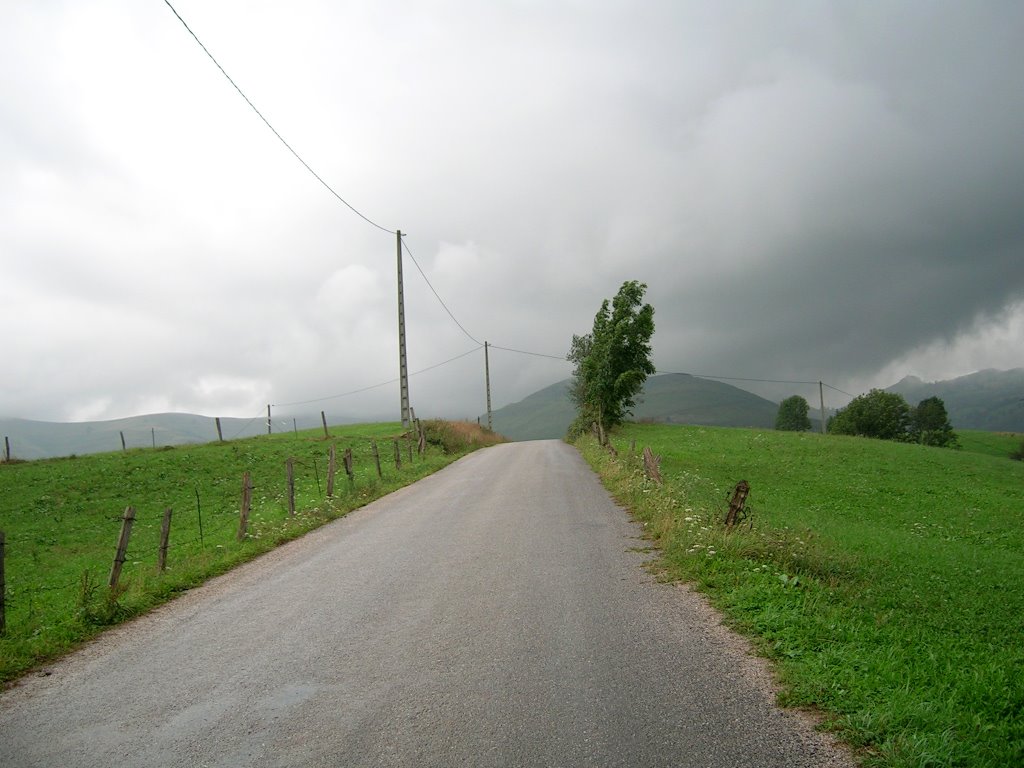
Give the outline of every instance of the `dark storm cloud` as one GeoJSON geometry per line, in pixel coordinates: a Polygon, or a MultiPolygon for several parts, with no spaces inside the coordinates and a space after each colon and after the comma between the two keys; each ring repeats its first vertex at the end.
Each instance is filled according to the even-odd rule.
{"type": "MultiPolygon", "coordinates": [[[[468,335],[454,324],[408,258],[405,263],[411,369],[427,368],[473,349],[478,341],[561,356],[625,279],[645,280],[656,311],[655,358],[660,368],[751,377],[821,379],[849,388],[892,383],[878,377],[958,375],[972,366],[1018,367],[1024,326],[1024,97],[1019,39],[1024,10],[1018,3],[465,3],[292,4],[288,7],[180,0],[176,7],[284,136],[345,198],[382,225],[410,233],[406,243],[468,335]]],[[[251,416],[266,404],[316,399],[387,381],[397,374],[393,237],[369,226],[331,196],[266,129],[164,6],[109,2],[22,5],[0,34],[0,64],[19,75],[2,85],[0,257],[5,271],[0,298],[25,329],[0,341],[9,381],[0,413],[51,418],[119,415],[173,409],[251,416]]],[[[483,410],[482,351],[415,377],[410,388],[421,412],[473,415],[483,410]]],[[[564,362],[494,350],[491,363],[496,405],[515,400],[570,373],[564,362]]],[[[398,401],[392,386],[325,402],[332,408],[379,413],[398,401]]]]}

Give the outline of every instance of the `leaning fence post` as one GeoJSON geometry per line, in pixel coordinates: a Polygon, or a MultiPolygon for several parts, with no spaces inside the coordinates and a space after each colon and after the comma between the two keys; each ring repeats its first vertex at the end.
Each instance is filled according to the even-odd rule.
{"type": "Polygon", "coordinates": [[[371,439],[371,445],[374,458],[379,479],[382,479],[382,472],[378,447],[375,441],[371,439]]]}
{"type": "Polygon", "coordinates": [[[220,417],[215,417],[215,422],[218,439],[218,442],[223,442],[223,437],[220,417]]]}
{"type": "Polygon", "coordinates": [[[242,541],[246,536],[251,504],[252,492],[253,491],[250,472],[246,471],[243,475],[242,500],[240,514],[240,519],[239,530],[237,536],[237,541],[242,541]]]}
{"type": "Polygon", "coordinates": [[[10,444],[9,437],[5,435],[4,440],[5,447],[4,452],[4,459],[6,462],[10,462],[11,458],[10,444]]]}
{"type": "Polygon", "coordinates": [[[329,451],[329,455],[327,483],[327,489],[326,493],[329,498],[333,497],[334,493],[334,482],[336,470],[336,448],[334,444],[331,444],[329,451]]]}
{"type": "Polygon", "coordinates": [[[126,507],[122,520],[122,525],[115,556],[109,579],[109,585],[111,589],[116,588],[126,556],[127,547],[132,527],[135,517],[135,509],[131,506],[126,507]]]}
{"type": "Polygon", "coordinates": [[[344,468],[349,480],[350,485],[354,485],[354,479],[353,456],[352,450],[350,447],[345,449],[343,460],[344,468]]]}
{"type": "Polygon", "coordinates": [[[396,469],[400,470],[402,465],[400,448],[398,439],[394,439],[394,452],[396,469]]]}
{"type": "Polygon", "coordinates": [[[643,458],[646,476],[660,485],[662,482],[662,477],[660,471],[661,455],[655,456],[648,445],[643,449],[643,458]]]}
{"type": "Polygon", "coordinates": [[[166,570],[166,562],[171,522],[172,508],[167,507],[164,513],[161,530],[159,551],[158,552],[158,569],[161,573],[166,570]]]}
{"type": "Polygon", "coordinates": [[[287,485],[288,507],[289,516],[294,516],[295,512],[295,493],[294,470],[294,459],[290,457],[286,462],[286,475],[287,485]]]}
{"type": "Polygon", "coordinates": [[[744,507],[750,491],[749,483],[745,480],[742,480],[737,483],[730,503],[725,522],[727,529],[731,529],[737,524],[746,516],[744,507]]]}
{"type": "Polygon", "coordinates": [[[4,634],[6,630],[5,606],[6,602],[5,593],[5,572],[4,568],[5,552],[5,532],[0,529],[0,635],[4,634]]]}
{"type": "Polygon", "coordinates": [[[330,437],[326,420],[325,411],[322,410],[321,413],[323,428],[324,432],[325,440],[330,438],[330,437]]]}

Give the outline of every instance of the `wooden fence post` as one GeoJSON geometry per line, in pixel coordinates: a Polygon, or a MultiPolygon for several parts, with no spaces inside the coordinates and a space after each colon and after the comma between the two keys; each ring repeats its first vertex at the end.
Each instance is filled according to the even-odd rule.
{"type": "Polygon", "coordinates": [[[402,465],[401,458],[401,454],[398,439],[394,439],[394,452],[396,469],[400,470],[402,465]]]}
{"type": "Polygon", "coordinates": [[[172,513],[172,508],[168,507],[165,510],[162,522],[159,548],[158,553],[158,569],[161,573],[166,570],[166,564],[172,513]]]}
{"type": "Polygon", "coordinates": [[[223,442],[222,430],[220,417],[215,417],[215,422],[218,439],[218,442],[223,442]]]}
{"type": "Polygon", "coordinates": [[[379,479],[382,479],[382,472],[378,447],[375,440],[371,440],[371,445],[374,458],[379,479]]]}
{"type": "Polygon", "coordinates": [[[336,448],[334,444],[331,444],[329,451],[329,456],[327,482],[327,497],[331,498],[334,494],[334,483],[336,471],[336,448]]]}
{"type": "Polygon", "coordinates": [[[413,449],[412,440],[406,439],[407,446],[408,452],[408,459],[411,465],[413,461],[413,449]]]}
{"type": "Polygon", "coordinates": [[[330,437],[328,429],[326,420],[325,411],[322,410],[321,413],[323,427],[325,439],[329,439],[330,437]]]}
{"type": "Polygon", "coordinates": [[[5,435],[4,440],[5,447],[4,456],[4,460],[9,463],[11,459],[11,454],[9,437],[5,435]]]}
{"type": "Polygon", "coordinates": [[[345,449],[343,457],[343,461],[346,474],[347,474],[350,485],[354,485],[354,477],[353,454],[351,447],[345,449]]]}
{"type": "Polygon", "coordinates": [[[6,602],[5,593],[5,572],[4,568],[5,552],[5,532],[0,529],[0,635],[4,634],[6,630],[6,625],[5,606],[6,602]]]}
{"type": "Polygon", "coordinates": [[[120,431],[120,438],[123,452],[124,451],[126,451],[126,443],[124,433],[123,431],[120,431]]]}
{"type": "Polygon", "coordinates": [[[295,493],[294,470],[294,459],[290,457],[286,462],[286,475],[287,485],[288,507],[289,516],[294,516],[295,512],[295,493]]]}
{"type": "Polygon", "coordinates": [[[746,515],[744,507],[750,491],[749,483],[744,480],[740,480],[736,485],[725,520],[726,529],[731,529],[737,524],[743,520],[746,515]]]}
{"type": "Polygon", "coordinates": [[[132,527],[135,517],[135,509],[131,506],[126,507],[122,520],[122,524],[115,557],[108,582],[112,590],[116,588],[126,556],[126,553],[132,527]]]}
{"type": "Polygon", "coordinates": [[[253,489],[252,485],[250,472],[246,471],[243,475],[242,500],[240,514],[240,522],[237,537],[237,541],[243,541],[246,536],[253,489]]]}
{"type": "Polygon", "coordinates": [[[662,482],[662,477],[660,471],[661,456],[655,456],[652,452],[649,446],[645,446],[643,453],[643,458],[646,476],[660,485],[662,482]]]}

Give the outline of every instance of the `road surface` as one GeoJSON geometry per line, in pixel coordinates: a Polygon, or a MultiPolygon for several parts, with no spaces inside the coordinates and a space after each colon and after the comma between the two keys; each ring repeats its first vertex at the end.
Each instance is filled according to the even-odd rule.
{"type": "Polygon", "coordinates": [[[87,647],[0,696],[0,766],[751,766],[849,766],[853,763],[799,715],[776,708],[762,664],[748,656],[697,596],[680,587],[657,583],[642,565],[647,558],[638,528],[610,498],[574,449],[555,440],[503,445],[477,452],[440,472],[223,576],[140,619],[110,631],[87,647]]]}

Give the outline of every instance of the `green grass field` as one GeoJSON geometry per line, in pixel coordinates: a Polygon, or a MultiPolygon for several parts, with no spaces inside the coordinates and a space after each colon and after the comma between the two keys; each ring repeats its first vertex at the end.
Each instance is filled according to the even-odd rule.
{"type": "Polygon", "coordinates": [[[467,425],[427,422],[430,443],[424,456],[408,453],[413,441],[404,439],[399,424],[367,424],[332,428],[330,442],[319,432],[275,435],[229,442],[0,465],[0,530],[5,532],[6,632],[0,639],[0,681],[8,681],[41,662],[61,654],[108,625],[141,612],[190,587],[370,501],[440,469],[489,438],[467,425]],[[116,601],[107,586],[124,511],[131,504],[137,511],[116,601]],[[251,472],[254,491],[247,537],[237,542],[243,472],[251,472]],[[173,509],[167,571],[159,573],[157,563],[162,516],[166,507],[173,509]],[[296,516],[288,516],[285,460],[295,458],[296,516]],[[336,445],[337,469],[333,499],[326,496],[329,445],[336,445]],[[341,458],[347,447],[354,452],[354,482],[348,482],[341,458]],[[370,441],[378,442],[383,478],[379,480],[370,441]],[[393,441],[400,443],[403,466],[396,470],[393,441]]]}
{"type": "Polygon", "coordinates": [[[612,438],[620,454],[616,460],[585,437],[580,448],[619,500],[633,510],[662,549],[665,577],[693,581],[739,630],[754,637],[759,649],[776,663],[786,705],[817,708],[869,766],[1024,766],[1024,465],[1005,456],[1020,441],[1010,436],[962,434],[960,451],[853,438],[739,429],[629,425],[612,438]],[[751,483],[750,516],[731,534],[723,530],[728,494],[741,478],[751,483]],[[658,487],[644,477],[641,460],[629,450],[634,439],[638,453],[646,445],[663,457],[664,486],[658,487]]]}

